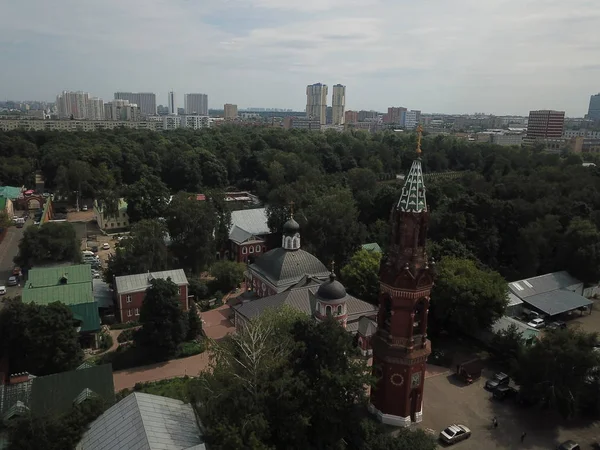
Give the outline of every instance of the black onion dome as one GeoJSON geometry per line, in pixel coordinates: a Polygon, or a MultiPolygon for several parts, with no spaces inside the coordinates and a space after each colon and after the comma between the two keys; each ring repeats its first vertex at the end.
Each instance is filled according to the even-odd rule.
{"type": "Polygon", "coordinates": [[[335,279],[335,275],[331,273],[329,281],[321,284],[317,291],[317,296],[324,300],[338,300],[343,299],[347,295],[345,287],[340,282],[335,279]]]}
{"type": "Polygon", "coordinates": [[[292,218],[290,218],[283,226],[283,230],[284,234],[293,234],[297,233],[300,229],[300,225],[292,218]]]}

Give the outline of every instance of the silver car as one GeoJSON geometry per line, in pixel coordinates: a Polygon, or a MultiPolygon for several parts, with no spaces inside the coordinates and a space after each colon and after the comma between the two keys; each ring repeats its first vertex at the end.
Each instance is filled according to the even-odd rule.
{"type": "Polygon", "coordinates": [[[440,434],[440,440],[448,444],[454,444],[470,437],[471,435],[471,430],[467,427],[463,425],[458,424],[454,424],[444,429],[440,434]]]}

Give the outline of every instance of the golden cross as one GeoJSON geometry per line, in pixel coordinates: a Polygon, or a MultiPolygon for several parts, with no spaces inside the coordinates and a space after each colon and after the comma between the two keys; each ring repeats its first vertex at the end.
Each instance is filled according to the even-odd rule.
{"type": "Polygon", "coordinates": [[[294,210],[294,206],[295,202],[293,200],[289,202],[290,208],[290,214],[291,218],[293,218],[294,210]]]}
{"type": "Polygon", "coordinates": [[[419,157],[422,152],[421,147],[421,142],[423,127],[419,124],[416,131],[417,131],[417,147],[416,152],[419,157]]]}

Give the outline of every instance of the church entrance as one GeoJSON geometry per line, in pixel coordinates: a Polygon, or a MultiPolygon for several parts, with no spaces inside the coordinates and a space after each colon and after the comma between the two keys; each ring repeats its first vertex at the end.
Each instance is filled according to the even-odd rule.
{"type": "Polygon", "coordinates": [[[420,396],[419,389],[413,389],[410,396],[410,414],[411,420],[412,422],[416,422],[416,413],[420,411],[420,396]]]}

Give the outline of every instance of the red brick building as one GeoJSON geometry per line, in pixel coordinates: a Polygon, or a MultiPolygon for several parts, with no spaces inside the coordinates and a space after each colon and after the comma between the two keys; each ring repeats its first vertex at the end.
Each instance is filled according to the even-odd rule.
{"type": "MultiPolygon", "coordinates": [[[[434,262],[428,260],[426,252],[426,241],[429,218],[420,156],[413,163],[405,181],[399,201],[392,209],[391,218],[392,231],[388,255],[381,260],[379,310],[377,320],[377,330],[371,339],[373,354],[373,373],[377,380],[376,386],[372,389],[369,409],[385,424],[397,426],[408,426],[422,420],[422,406],[427,356],[431,353],[431,345],[427,337],[427,321],[434,276],[434,262]]],[[[420,155],[420,128],[416,154],[420,155]]]]}
{"type": "Polygon", "coordinates": [[[138,321],[140,312],[148,287],[149,288],[151,279],[171,279],[178,287],[179,298],[181,306],[184,311],[188,311],[189,307],[189,284],[183,269],[164,271],[123,276],[115,278],[116,316],[123,322],[138,321]]]}
{"type": "Polygon", "coordinates": [[[269,250],[268,237],[272,234],[266,221],[268,220],[265,207],[235,211],[231,213],[231,227],[229,233],[229,238],[228,247],[224,249],[217,255],[217,259],[223,258],[243,263],[253,262],[257,258],[269,250]]]}

